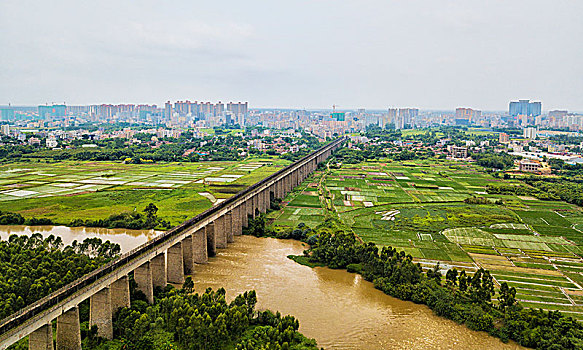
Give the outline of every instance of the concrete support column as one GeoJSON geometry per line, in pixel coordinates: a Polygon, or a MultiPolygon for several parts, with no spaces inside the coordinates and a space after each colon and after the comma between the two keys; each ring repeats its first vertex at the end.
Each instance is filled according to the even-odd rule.
{"type": "Polygon", "coordinates": [[[269,187],[264,190],[265,198],[265,202],[266,208],[267,210],[271,209],[271,187],[269,187]]]}
{"type": "Polygon", "coordinates": [[[263,212],[263,206],[262,193],[260,192],[258,192],[255,197],[257,205],[256,206],[259,212],[263,212]]]}
{"type": "Polygon", "coordinates": [[[258,206],[258,197],[255,193],[251,199],[252,205],[252,218],[255,218],[259,209],[258,206]]]}
{"type": "Polygon", "coordinates": [[[242,234],[242,217],[244,213],[244,203],[236,207],[233,210],[235,214],[233,217],[233,232],[235,236],[238,236],[242,234]]]}
{"type": "Polygon", "coordinates": [[[187,236],[182,242],[183,253],[184,273],[186,275],[193,275],[195,271],[195,265],[193,257],[193,243],[192,236],[187,236]]]}
{"type": "Polygon", "coordinates": [[[248,200],[244,201],[240,206],[241,210],[240,214],[241,213],[240,217],[241,221],[241,226],[243,227],[247,227],[248,225],[248,200]]]}
{"type": "Polygon", "coordinates": [[[282,199],[281,186],[281,181],[277,181],[274,186],[275,188],[275,196],[278,198],[282,199]]]}
{"type": "Polygon", "coordinates": [[[208,263],[207,243],[207,239],[206,232],[205,228],[202,228],[194,232],[192,237],[193,243],[193,259],[194,263],[199,264],[204,264],[208,263]]]}
{"type": "Polygon", "coordinates": [[[128,276],[124,276],[119,279],[111,284],[110,288],[111,298],[111,309],[113,315],[121,308],[130,307],[130,295],[129,280],[128,276]]]}
{"type": "Polygon", "coordinates": [[[246,214],[246,218],[244,219],[246,224],[245,226],[247,227],[249,223],[249,216],[253,217],[253,211],[254,213],[253,204],[252,198],[249,198],[246,202],[245,206],[247,215],[246,214]]]}
{"type": "Polygon", "coordinates": [[[94,325],[98,326],[97,335],[110,340],[113,339],[113,330],[112,315],[111,300],[110,287],[105,287],[90,297],[90,318],[89,323],[90,327],[94,325]]]}
{"type": "Polygon", "coordinates": [[[167,249],[167,274],[168,282],[171,283],[181,284],[184,283],[184,270],[183,253],[182,242],[179,242],[167,249]]]}
{"type": "Polygon", "coordinates": [[[263,190],[258,194],[259,206],[260,212],[265,213],[267,208],[265,197],[265,190],[263,190]]]}
{"type": "Polygon", "coordinates": [[[79,314],[78,307],[74,307],[57,317],[56,349],[59,350],[81,350],[81,338],[79,314]]]}
{"type": "Polygon", "coordinates": [[[234,216],[233,211],[230,211],[225,214],[225,221],[224,219],[227,243],[233,243],[234,241],[233,222],[234,216]]]}
{"type": "Polygon", "coordinates": [[[165,288],[167,284],[166,258],[164,253],[160,253],[153,258],[150,262],[152,278],[153,287],[158,287],[165,288]]]}
{"type": "Polygon", "coordinates": [[[137,285],[137,289],[143,292],[146,296],[146,298],[149,303],[153,303],[154,300],[153,295],[153,288],[152,273],[150,265],[150,262],[146,262],[134,270],[134,279],[137,285]]]}
{"type": "Polygon", "coordinates": [[[52,323],[49,320],[49,323],[41,327],[30,334],[29,335],[29,350],[54,350],[53,341],[52,323]]]}
{"type": "Polygon", "coordinates": [[[216,256],[216,239],[214,227],[214,223],[210,223],[205,226],[205,232],[207,240],[207,252],[209,257],[213,257],[216,256]]]}
{"type": "Polygon", "coordinates": [[[222,249],[227,248],[227,237],[225,229],[225,218],[224,216],[220,216],[220,217],[216,219],[214,223],[215,225],[215,234],[216,246],[218,249],[222,249]]]}

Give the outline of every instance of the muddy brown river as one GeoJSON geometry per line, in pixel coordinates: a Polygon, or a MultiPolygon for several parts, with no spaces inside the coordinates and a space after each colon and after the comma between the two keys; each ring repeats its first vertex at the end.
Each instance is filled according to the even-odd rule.
{"type": "Polygon", "coordinates": [[[87,238],[98,237],[105,241],[105,239],[120,245],[122,252],[126,252],[148,241],[163,231],[147,230],[112,229],[102,228],[78,227],[54,226],[35,226],[13,225],[0,225],[0,238],[6,241],[11,234],[23,235],[30,235],[34,233],[39,233],[45,238],[51,235],[60,236],[65,245],[69,245],[75,240],[80,242],[87,238]]]}
{"type": "MultiPolygon", "coordinates": [[[[523,349],[515,343],[505,344],[485,333],[472,331],[451,321],[435,316],[429,308],[387,296],[356,274],[325,268],[311,268],[300,265],[286,257],[291,254],[301,254],[305,248],[301,242],[241,236],[225,250],[220,250],[217,257],[211,258],[209,264],[197,266],[194,277],[196,291],[203,291],[208,287],[215,289],[225,287],[228,299],[233,299],[237,294],[254,289],[258,296],[257,309],[267,309],[293,315],[300,321],[300,331],[308,337],[316,339],[319,346],[329,349],[507,349],[523,349]]],[[[64,243],[71,243],[74,239],[81,240],[87,237],[99,237],[121,244],[123,251],[127,251],[155,236],[157,232],[149,231],[114,230],[86,228],[7,226],[0,226],[0,237],[5,240],[9,234],[29,234],[40,231],[45,237],[51,234],[62,236],[64,243]]]]}

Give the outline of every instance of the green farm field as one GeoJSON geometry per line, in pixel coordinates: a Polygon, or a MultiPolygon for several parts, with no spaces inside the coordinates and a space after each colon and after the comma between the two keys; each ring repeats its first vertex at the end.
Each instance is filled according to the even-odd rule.
{"type": "Polygon", "coordinates": [[[275,226],[293,227],[302,221],[311,227],[321,220],[309,221],[303,210],[322,210],[316,214],[318,218],[333,215],[343,221],[363,242],[373,242],[379,246],[392,246],[409,254],[425,268],[430,269],[439,261],[443,275],[448,268],[463,269],[470,273],[481,267],[491,270],[497,284],[505,282],[517,289],[517,298],[528,307],[565,310],[573,317],[583,320],[583,211],[574,205],[562,202],[544,201],[526,197],[488,194],[486,190],[488,184],[518,185],[518,180],[507,180],[495,177],[470,163],[434,159],[430,160],[397,162],[388,160],[344,165],[339,169],[329,168],[320,178],[308,180],[313,184],[318,183],[318,188],[308,188],[306,182],[286,199],[287,206],[279,214],[271,216],[275,226]],[[482,198],[482,204],[471,204],[465,200],[472,197],[482,198]],[[326,210],[321,203],[330,203],[326,210]]]}
{"type": "Polygon", "coordinates": [[[42,163],[16,163],[0,166],[0,206],[3,211],[17,212],[25,217],[50,218],[53,222],[67,225],[72,219],[102,219],[112,214],[127,211],[141,210],[150,203],[154,203],[159,209],[158,215],[175,225],[203,211],[287,165],[288,161],[272,158],[249,158],[239,162],[160,163],[154,164],[126,164],[115,162],[74,162],[68,161],[50,164],[42,163]]]}

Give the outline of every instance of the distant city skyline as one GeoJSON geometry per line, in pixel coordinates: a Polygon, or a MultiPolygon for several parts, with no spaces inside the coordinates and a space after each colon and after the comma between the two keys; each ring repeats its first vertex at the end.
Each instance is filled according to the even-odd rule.
{"type": "Polygon", "coordinates": [[[339,105],[339,110],[364,108],[375,110],[406,106],[427,110],[453,110],[460,106],[486,111],[506,111],[509,101],[527,99],[543,102],[543,110],[563,109],[583,112],[583,66],[579,61],[583,54],[583,24],[578,16],[583,12],[582,1],[521,0],[488,2],[478,1],[333,0],[280,2],[248,1],[195,2],[179,1],[158,2],[147,0],[143,2],[119,1],[81,2],[70,0],[43,2],[5,0],[0,6],[0,105],[36,105],[53,102],[80,105],[107,103],[163,104],[167,99],[217,101],[233,95],[233,101],[249,101],[252,106],[269,108],[318,109],[339,105]]]}

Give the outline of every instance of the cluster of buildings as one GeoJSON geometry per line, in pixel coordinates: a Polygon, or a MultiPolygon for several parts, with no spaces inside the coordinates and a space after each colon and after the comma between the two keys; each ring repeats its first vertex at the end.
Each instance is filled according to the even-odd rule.
{"type": "Polygon", "coordinates": [[[573,113],[563,110],[554,110],[543,114],[542,102],[525,100],[510,101],[508,111],[502,112],[485,112],[467,107],[459,107],[454,111],[421,111],[417,108],[389,108],[385,110],[369,110],[361,109],[345,111],[276,109],[249,109],[248,102],[213,103],[209,102],[187,101],[166,102],[163,107],[148,105],[121,104],[117,105],[108,104],[81,106],[67,106],[63,104],[44,105],[32,108],[16,107],[0,107],[0,123],[9,122],[12,127],[33,129],[54,128],[63,128],[97,122],[114,124],[120,122],[157,126],[162,125],[169,128],[193,129],[225,125],[260,126],[276,129],[301,129],[323,138],[363,131],[372,125],[383,128],[406,129],[439,126],[477,126],[489,128],[520,127],[524,129],[524,137],[535,140],[542,128],[579,130],[583,130],[583,115],[573,113]]]}
{"type": "Polygon", "coordinates": [[[83,106],[68,106],[61,104],[41,105],[35,108],[0,107],[0,121],[16,122],[21,121],[39,123],[43,126],[56,127],[64,127],[91,122],[111,123],[122,122],[138,124],[166,125],[170,127],[211,127],[225,124],[230,125],[238,124],[244,126],[248,113],[248,102],[230,102],[226,104],[222,103],[180,101],[173,103],[168,101],[162,109],[156,105],[114,104],[87,105],[83,106]]]}

